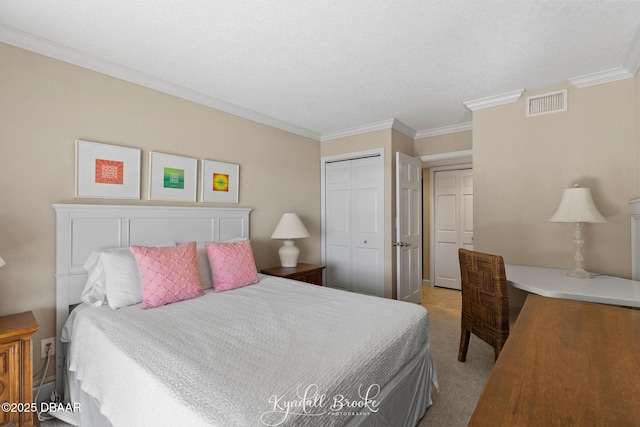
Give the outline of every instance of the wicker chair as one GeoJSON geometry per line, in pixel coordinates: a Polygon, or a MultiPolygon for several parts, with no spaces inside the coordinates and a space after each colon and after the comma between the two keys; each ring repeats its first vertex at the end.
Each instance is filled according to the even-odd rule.
{"type": "Polygon", "coordinates": [[[465,362],[471,332],[492,346],[495,352],[496,361],[509,334],[509,305],[506,276],[503,257],[464,249],[458,249],[461,274],[462,306],[461,337],[458,358],[460,362],[465,362]]]}

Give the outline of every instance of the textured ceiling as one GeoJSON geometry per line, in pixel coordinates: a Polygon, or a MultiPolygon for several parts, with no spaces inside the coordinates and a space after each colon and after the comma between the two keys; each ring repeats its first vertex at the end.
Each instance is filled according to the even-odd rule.
{"type": "Polygon", "coordinates": [[[396,119],[418,133],[471,122],[471,112],[462,103],[517,90],[542,88],[575,77],[620,68],[634,75],[640,61],[637,33],[640,22],[640,1],[473,1],[429,0],[425,1],[335,0],[310,1],[166,0],[1,0],[0,5],[0,40],[155,88],[318,139],[343,130],[396,119]]]}

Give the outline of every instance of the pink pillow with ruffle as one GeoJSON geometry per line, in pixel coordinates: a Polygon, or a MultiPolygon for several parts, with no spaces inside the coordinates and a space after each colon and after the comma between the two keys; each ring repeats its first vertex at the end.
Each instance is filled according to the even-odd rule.
{"type": "Polygon", "coordinates": [[[214,290],[217,292],[225,291],[257,283],[258,279],[256,266],[249,240],[241,240],[241,241],[230,243],[205,243],[206,248],[212,273],[214,290]]]}
{"type": "Polygon", "coordinates": [[[193,242],[172,247],[154,247],[132,246],[130,249],[136,260],[141,283],[143,308],[151,308],[201,296],[202,292],[197,265],[196,243],[193,242]]]}

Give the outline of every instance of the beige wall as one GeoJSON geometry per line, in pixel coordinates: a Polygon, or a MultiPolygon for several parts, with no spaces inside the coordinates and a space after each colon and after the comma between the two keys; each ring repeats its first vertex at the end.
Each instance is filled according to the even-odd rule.
{"type": "Polygon", "coordinates": [[[392,138],[392,149],[393,153],[392,160],[393,165],[395,165],[395,153],[400,152],[412,156],[414,155],[414,139],[402,133],[395,130],[392,130],[391,134],[392,138]]]}
{"type": "Polygon", "coordinates": [[[563,189],[576,183],[591,188],[596,205],[609,223],[586,225],[585,265],[589,271],[629,278],[631,273],[629,200],[637,194],[637,148],[635,132],[636,115],[635,111],[636,91],[634,78],[578,89],[567,83],[542,90],[525,93],[518,102],[474,112],[473,122],[474,172],[474,231],[475,249],[502,254],[507,263],[545,266],[569,269],[574,267],[573,224],[548,223],[560,201],[563,189]],[[568,112],[525,118],[525,96],[568,88],[568,112]]]}
{"type": "Polygon", "coordinates": [[[472,149],[472,131],[464,131],[450,134],[432,136],[416,139],[414,142],[414,155],[419,156],[439,154],[451,152],[470,150],[472,149]]]}
{"type": "MultiPolygon", "coordinates": [[[[148,151],[155,151],[240,164],[240,204],[218,204],[224,207],[252,207],[250,234],[258,268],[279,264],[277,250],[282,243],[269,238],[283,212],[291,210],[299,214],[313,237],[298,240],[302,262],[320,263],[320,143],[152,90],[0,43],[0,116],[2,120],[0,127],[0,180],[0,254],[8,264],[0,270],[0,315],[33,310],[41,328],[34,338],[34,354],[40,354],[40,340],[55,335],[55,243],[53,203],[103,203],[172,204],[147,201],[148,151]],[[74,142],[76,138],[142,149],[142,201],[74,199],[74,142]]],[[[39,370],[42,360],[35,357],[35,370],[39,370]]],[[[216,204],[186,203],[191,206],[216,204]]]]}
{"type": "Polygon", "coordinates": [[[385,158],[391,155],[390,151],[391,133],[391,129],[386,129],[340,138],[334,139],[322,142],[320,147],[321,157],[328,157],[350,153],[382,148],[385,148],[385,158]]]}

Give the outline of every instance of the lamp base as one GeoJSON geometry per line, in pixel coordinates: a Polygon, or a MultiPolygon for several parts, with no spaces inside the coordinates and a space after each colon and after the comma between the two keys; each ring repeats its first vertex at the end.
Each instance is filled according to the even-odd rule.
{"type": "Polygon", "coordinates": [[[583,223],[579,222],[576,222],[574,230],[574,238],[573,242],[575,246],[576,251],[574,259],[575,263],[575,269],[567,273],[568,276],[576,278],[585,279],[592,279],[592,274],[584,270],[584,264],[583,249],[584,245],[583,230],[583,223]]]}
{"type": "Polygon", "coordinates": [[[284,240],[284,244],[279,250],[280,261],[282,267],[296,267],[299,254],[300,250],[295,246],[295,242],[292,240],[284,240]]]}
{"type": "Polygon", "coordinates": [[[573,270],[568,272],[567,271],[567,276],[576,278],[585,279],[590,279],[593,277],[592,273],[586,271],[582,268],[577,268],[573,270]]]}

